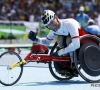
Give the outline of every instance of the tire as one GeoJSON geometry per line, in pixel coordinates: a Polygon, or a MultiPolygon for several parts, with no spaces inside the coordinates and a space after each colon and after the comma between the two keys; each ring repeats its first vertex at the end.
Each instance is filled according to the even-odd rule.
{"type": "MultiPolygon", "coordinates": [[[[81,58],[84,52],[82,53],[83,52],[79,53],[79,60],[78,62],[78,58],[76,56],[76,52],[74,52],[74,60],[75,66],[80,76],[86,81],[90,83],[96,83],[100,82],[100,74],[97,74],[100,72],[98,71],[98,73],[94,73],[97,72],[97,71],[91,71],[85,64],[85,62],[82,63],[83,58],[80,59],[80,56],[81,58]],[[81,68],[80,70],[77,64],[79,62],[80,62],[80,66],[81,68]],[[92,76],[91,73],[90,72],[92,72],[92,76]],[[94,75],[95,74],[97,75],[94,75]]],[[[83,48],[86,44],[88,48],[89,47],[88,44],[91,45],[91,44],[96,45],[96,44],[91,42],[90,44],[90,42],[85,44],[84,43],[83,48]]],[[[81,48],[81,50],[82,50],[82,49],[81,48]]]]}
{"type": "MultiPolygon", "coordinates": [[[[50,61],[48,64],[50,72],[54,78],[61,81],[68,80],[74,78],[71,76],[67,77],[63,76],[57,72],[56,71],[55,67],[54,66],[54,61],[50,61]]],[[[51,55],[54,51],[57,46],[57,44],[55,44],[52,48],[50,54],[51,55]]],[[[56,51],[59,50],[59,47],[58,47],[56,51]]]]}
{"type": "Polygon", "coordinates": [[[9,69],[9,66],[13,64],[22,60],[21,58],[16,52],[8,51],[9,52],[5,52],[0,55],[0,83],[6,86],[10,86],[13,85],[18,82],[22,75],[23,71],[23,65],[21,65],[12,69],[9,69]]]}
{"type": "Polygon", "coordinates": [[[69,80],[73,78],[72,76],[66,77],[61,75],[57,72],[56,71],[53,64],[55,63],[52,61],[50,62],[49,63],[49,68],[50,72],[55,79],[62,81],[69,80]]]}
{"type": "MultiPolygon", "coordinates": [[[[79,59],[80,55],[79,56],[80,52],[79,54],[80,49],[82,48],[80,48],[77,53],[77,51],[74,52],[74,60],[75,66],[80,76],[86,81],[90,83],[95,83],[100,82],[100,75],[95,76],[91,75],[93,76],[87,74],[84,70],[86,69],[83,69],[82,65],[83,66],[81,62],[79,61],[82,59],[79,59]],[[80,70],[77,63],[79,63],[81,68],[80,70]]],[[[98,45],[100,44],[100,38],[96,37],[98,36],[92,35],[85,35],[87,36],[82,36],[84,37],[80,38],[81,45],[83,46],[84,44],[84,40],[86,44],[87,42],[88,44],[88,42],[98,45]],[[91,41],[92,41],[93,42],[91,42],[91,41]]],[[[84,53],[83,52],[83,54],[84,54],[84,53]]]]}

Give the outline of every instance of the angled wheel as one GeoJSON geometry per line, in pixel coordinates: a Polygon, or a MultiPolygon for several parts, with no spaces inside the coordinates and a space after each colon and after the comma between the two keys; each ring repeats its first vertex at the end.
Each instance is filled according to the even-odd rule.
{"type": "Polygon", "coordinates": [[[7,51],[9,52],[5,52],[0,55],[0,83],[7,86],[10,86],[18,82],[22,75],[23,71],[23,65],[22,65],[18,67],[12,68],[14,69],[9,69],[9,66],[13,64],[22,60],[20,56],[15,52],[7,51]]]}
{"type": "MultiPolygon", "coordinates": [[[[68,80],[74,77],[71,76],[71,75],[67,77],[64,76],[58,73],[54,64],[55,63],[57,62],[51,61],[47,64],[49,64],[49,68],[50,72],[54,78],[61,81],[64,80],[68,80]]],[[[50,53],[51,55],[53,53],[56,48],[56,51],[59,50],[55,47],[57,47],[57,42],[53,47],[50,53]]],[[[66,69],[66,71],[67,71],[67,70],[66,69]]]]}
{"type": "Polygon", "coordinates": [[[65,80],[69,80],[73,78],[73,76],[71,75],[66,77],[58,73],[55,68],[53,60],[52,62],[49,62],[49,69],[51,73],[54,78],[61,81],[65,80]]]}
{"type": "Polygon", "coordinates": [[[88,82],[92,83],[96,82],[94,83],[100,82],[100,46],[92,42],[88,42],[84,44],[83,44],[80,49],[79,52],[79,57],[75,57],[77,56],[74,52],[74,60],[76,68],[82,78],[88,82]],[[78,69],[78,64],[77,66],[78,61],[80,63],[81,69],[78,69]]]}

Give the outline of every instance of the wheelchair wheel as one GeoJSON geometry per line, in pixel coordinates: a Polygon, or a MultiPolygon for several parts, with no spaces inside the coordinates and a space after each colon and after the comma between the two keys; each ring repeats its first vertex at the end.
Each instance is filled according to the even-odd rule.
{"type": "MultiPolygon", "coordinates": [[[[65,80],[69,80],[73,78],[73,76],[72,75],[64,76],[58,73],[55,68],[54,63],[54,61],[50,62],[49,63],[49,69],[53,77],[57,79],[58,80],[62,81],[65,80]]],[[[66,71],[67,71],[67,70],[66,69],[66,71]]]]}
{"type": "MultiPolygon", "coordinates": [[[[66,76],[66,77],[62,75],[57,72],[54,64],[56,62],[53,61],[51,61],[48,63],[50,72],[54,78],[61,81],[66,80],[72,79],[74,77],[72,75],[66,76]]],[[[57,43],[55,43],[55,44],[52,48],[50,53],[51,55],[54,51],[58,51],[59,50],[59,46],[57,49],[56,46],[57,48],[57,43]]]]}
{"type": "Polygon", "coordinates": [[[10,86],[18,82],[22,75],[23,71],[23,65],[21,65],[18,67],[12,68],[14,69],[9,69],[9,66],[13,64],[22,60],[21,58],[16,52],[8,51],[9,52],[5,52],[0,55],[0,83],[6,86],[10,86]]]}
{"type": "Polygon", "coordinates": [[[96,44],[92,42],[90,42],[83,44],[82,47],[81,47],[79,52],[79,56],[78,57],[75,51],[74,54],[74,62],[77,70],[80,76],[86,81],[90,83],[96,83],[100,82],[100,54],[99,56],[100,51],[99,46],[96,44]],[[81,69],[79,69],[79,65],[80,65],[81,69]],[[81,64],[77,64],[78,63],[79,63],[81,64]]]}

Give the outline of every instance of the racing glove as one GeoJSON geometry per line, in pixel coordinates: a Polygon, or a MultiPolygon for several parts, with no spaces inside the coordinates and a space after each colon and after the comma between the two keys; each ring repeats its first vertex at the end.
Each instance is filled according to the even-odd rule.
{"type": "Polygon", "coordinates": [[[60,50],[51,54],[51,56],[56,56],[57,57],[65,55],[64,54],[64,49],[60,49],[60,50]]]}
{"type": "Polygon", "coordinates": [[[36,33],[32,31],[30,31],[28,35],[28,38],[33,41],[36,41],[37,40],[36,35],[36,33]]]}

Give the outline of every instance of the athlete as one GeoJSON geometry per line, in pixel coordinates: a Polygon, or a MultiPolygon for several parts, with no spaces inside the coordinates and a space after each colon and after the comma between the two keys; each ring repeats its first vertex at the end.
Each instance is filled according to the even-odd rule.
{"type": "Polygon", "coordinates": [[[88,20],[89,19],[89,15],[84,12],[84,7],[82,5],[79,9],[79,13],[76,14],[76,19],[81,25],[81,26],[85,28],[88,20]]]}
{"type": "Polygon", "coordinates": [[[100,29],[98,25],[96,25],[94,20],[93,19],[89,19],[87,23],[86,32],[90,34],[94,34],[95,35],[100,36],[100,29]]]}
{"type": "Polygon", "coordinates": [[[79,48],[80,48],[80,40],[79,36],[84,35],[85,33],[82,29],[80,24],[79,23],[79,22],[74,19],[70,18],[66,19],[59,19],[56,15],[52,10],[44,10],[44,11],[41,15],[41,21],[45,27],[49,28],[50,30],[50,31],[46,38],[40,38],[36,37],[35,33],[31,31],[29,34],[29,39],[31,39],[31,40],[36,42],[39,43],[47,45],[50,45],[51,41],[55,38],[56,34],[58,36],[57,38],[57,42],[59,46],[61,49],[56,52],[53,53],[52,56],[64,56],[69,54],[71,58],[71,59],[73,63],[73,51],[74,51],[79,48]]]}

